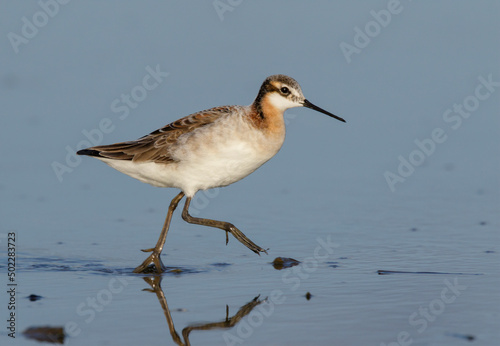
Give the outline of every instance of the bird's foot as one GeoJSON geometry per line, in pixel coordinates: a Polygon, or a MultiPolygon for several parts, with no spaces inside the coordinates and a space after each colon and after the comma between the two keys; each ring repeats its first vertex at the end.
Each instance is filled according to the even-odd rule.
{"type": "Polygon", "coordinates": [[[267,251],[254,243],[247,237],[237,228],[236,228],[233,224],[227,232],[226,230],[226,246],[228,242],[228,232],[232,232],[231,233],[235,238],[252,251],[260,255],[260,252],[263,252],[267,254],[267,251]]]}
{"type": "Polygon", "coordinates": [[[160,274],[166,271],[166,267],[163,264],[160,257],[160,253],[155,251],[154,249],[141,250],[147,252],[152,252],[142,264],[133,270],[134,273],[153,273],[160,274]]]}

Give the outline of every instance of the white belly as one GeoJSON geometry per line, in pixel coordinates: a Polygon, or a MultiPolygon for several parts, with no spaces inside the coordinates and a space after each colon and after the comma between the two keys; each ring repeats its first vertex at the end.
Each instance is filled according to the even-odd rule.
{"type": "Polygon", "coordinates": [[[261,131],[254,128],[238,116],[213,125],[198,129],[187,136],[180,137],[172,152],[172,157],[178,161],[164,164],[151,162],[138,162],[123,160],[99,159],[116,169],[143,182],[160,187],[173,187],[181,189],[188,196],[192,196],[199,190],[225,186],[240,180],[250,174],[275,155],[282,146],[284,139],[284,134],[270,138],[261,131]]]}

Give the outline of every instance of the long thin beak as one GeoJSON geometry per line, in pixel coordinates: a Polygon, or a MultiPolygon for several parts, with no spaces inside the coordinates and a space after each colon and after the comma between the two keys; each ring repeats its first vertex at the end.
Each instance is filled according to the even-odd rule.
{"type": "Polygon", "coordinates": [[[337,116],[313,104],[306,99],[302,102],[303,106],[314,110],[325,114],[338,120],[343,122],[347,122],[342,118],[337,116]]]}

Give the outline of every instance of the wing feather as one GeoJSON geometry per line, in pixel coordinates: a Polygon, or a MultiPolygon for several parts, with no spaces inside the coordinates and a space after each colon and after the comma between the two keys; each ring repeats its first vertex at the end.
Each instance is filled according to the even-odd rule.
{"type": "Polygon", "coordinates": [[[97,146],[81,150],[77,154],[84,155],[89,155],[118,160],[131,160],[135,162],[140,162],[151,161],[159,163],[168,163],[177,161],[171,155],[171,151],[180,137],[209,124],[213,123],[222,117],[228,116],[234,111],[236,106],[222,106],[195,113],[175,121],[136,140],[106,145],[97,146]]]}

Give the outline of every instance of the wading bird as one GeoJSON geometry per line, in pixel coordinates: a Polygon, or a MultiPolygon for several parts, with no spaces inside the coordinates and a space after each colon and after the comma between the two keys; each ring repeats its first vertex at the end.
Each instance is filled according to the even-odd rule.
{"type": "Polygon", "coordinates": [[[189,223],[219,228],[226,231],[226,245],[229,233],[255,253],[267,252],[249,239],[231,223],[191,216],[188,211],[190,203],[197,191],[226,186],[243,179],[270,159],[280,150],[285,138],[284,111],[294,107],[307,107],[344,122],[345,120],[314,105],[305,98],[299,85],[293,78],[283,75],[273,75],[265,79],[254,102],[248,106],[225,106],[217,107],[192,114],[171,123],[137,140],[92,147],[78,151],[77,154],[95,157],[117,170],[141,181],[159,187],[168,187],[177,188],[181,190],[171,201],[162,231],[155,247],[141,251],[152,252],[146,260],[133,271],[137,273],[148,271],[152,263],[158,272],[163,272],[165,268],[160,258],[173,213],[181,199],[186,195],[186,200],[182,213],[182,218],[189,223]]]}

